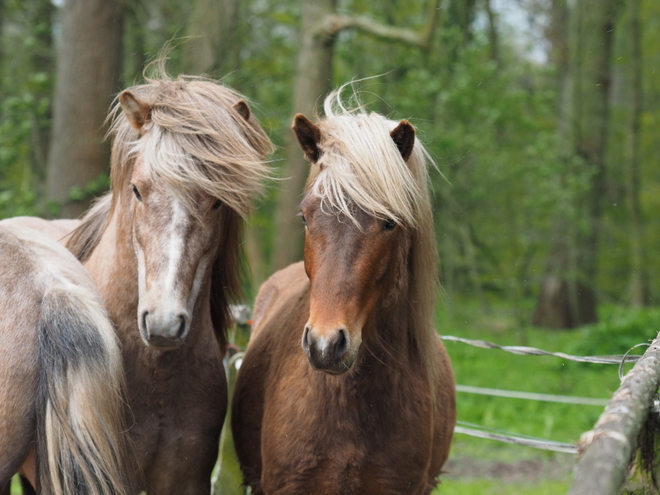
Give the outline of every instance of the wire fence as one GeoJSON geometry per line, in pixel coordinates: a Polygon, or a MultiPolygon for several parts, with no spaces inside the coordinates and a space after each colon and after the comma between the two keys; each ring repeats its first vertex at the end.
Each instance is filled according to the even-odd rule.
{"type": "MultiPolygon", "coordinates": [[[[528,346],[504,346],[483,340],[468,339],[449,335],[444,335],[440,337],[445,341],[456,342],[483,349],[498,350],[518,355],[537,356],[551,356],[575,362],[599,364],[614,364],[619,365],[619,374],[624,363],[636,363],[641,357],[627,354],[621,355],[595,356],[578,356],[560,352],[552,352],[528,346]]],[[[522,435],[459,421],[455,429],[455,433],[538,449],[575,455],[580,451],[578,445],[522,435]]],[[[602,407],[608,405],[609,399],[590,398],[516,391],[471,386],[456,384],[456,390],[460,393],[467,393],[506,398],[602,407]]]]}
{"type": "Polygon", "coordinates": [[[639,356],[623,355],[597,356],[576,356],[560,352],[551,352],[532,347],[524,346],[503,346],[490,342],[482,340],[474,340],[453,336],[442,335],[442,340],[463,343],[475,347],[486,349],[498,349],[507,352],[519,355],[546,356],[552,356],[575,362],[601,364],[609,364],[634,363],[638,361],[639,356]]]}

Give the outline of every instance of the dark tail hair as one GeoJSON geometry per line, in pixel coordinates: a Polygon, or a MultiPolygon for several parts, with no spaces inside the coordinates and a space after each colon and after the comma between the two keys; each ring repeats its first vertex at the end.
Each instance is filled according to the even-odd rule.
{"type": "Polygon", "coordinates": [[[137,493],[134,472],[129,463],[133,461],[125,425],[124,392],[125,382],[120,351],[114,330],[96,294],[84,288],[68,284],[64,287],[51,288],[46,291],[42,303],[38,335],[39,343],[39,379],[37,401],[37,491],[44,495],[127,495],[137,493]]]}

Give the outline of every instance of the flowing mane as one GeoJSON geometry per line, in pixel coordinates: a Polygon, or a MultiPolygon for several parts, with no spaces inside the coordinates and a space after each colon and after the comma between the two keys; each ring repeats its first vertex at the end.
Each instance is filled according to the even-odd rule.
{"type": "Polygon", "coordinates": [[[140,151],[155,177],[166,182],[172,190],[181,192],[183,201],[190,205],[193,201],[192,193],[200,190],[213,197],[220,199],[244,219],[249,215],[253,198],[263,192],[263,181],[270,175],[265,158],[272,150],[272,143],[252,115],[246,120],[233,105],[243,98],[238,92],[213,81],[197,77],[181,76],[173,80],[163,74],[157,78],[148,79],[146,84],[135,86],[127,89],[150,105],[150,120],[144,125],[142,138],[123,116],[117,101],[109,115],[111,122],[110,134],[114,139],[111,175],[114,189],[125,185],[136,156],[140,151]]]}
{"type": "Polygon", "coordinates": [[[133,128],[121,110],[121,105],[116,101],[108,117],[111,123],[109,134],[113,139],[111,163],[112,191],[100,199],[83,218],[81,224],[70,237],[67,246],[82,262],[94,251],[105,231],[109,219],[120,206],[122,194],[130,193],[129,182],[136,159],[141,156],[154,179],[174,192],[191,212],[196,212],[195,203],[199,193],[220,199],[226,207],[222,211],[221,221],[224,236],[213,271],[212,318],[219,337],[230,324],[229,300],[239,297],[240,289],[242,220],[249,215],[253,199],[263,193],[263,182],[270,175],[266,158],[274,146],[246,106],[236,107],[244,98],[237,92],[209,79],[187,76],[170,79],[161,69],[159,77],[145,79],[147,83],[127,89],[150,106],[148,119],[140,131],[133,128]]]}
{"type": "Polygon", "coordinates": [[[428,167],[436,165],[417,137],[411,155],[406,162],[389,134],[399,123],[374,112],[368,112],[359,103],[348,109],[341,99],[342,86],[327,97],[324,102],[325,117],[318,122],[322,138],[319,147],[321,154],[311,173],[306,186],[306,194],[321,198],[323,208],[336,211],[355,221],[352,204],[377,217],[384,219],[390,218],[411,231],[413,237],[410,268],[411,292],[407,297],[419,328],[414,330],[420,354],[427,363],[432,363],[431,355],[436,348],[432,341],[436,338],[433,320],[436,287],[438,283],[438,265],[428,181],[428,167]]]}

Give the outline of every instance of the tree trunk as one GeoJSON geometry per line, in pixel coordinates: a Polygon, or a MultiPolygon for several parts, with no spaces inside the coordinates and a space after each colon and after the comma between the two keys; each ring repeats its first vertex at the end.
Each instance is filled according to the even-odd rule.
{"type": "MultiPolygon", "coordinates": [[[[34,74],[40,73],[52,78],[53,68],[53,53],[52,24],[55,7],[51,0],[35,0],[30,7],[30,22],[34,31],[35,42],[30,59],[30,64],[34,74]]],[[[31,115],[32,125],[31,141],[32,167],[38,182],[37,189],[42,189],[46,174],[47,166],[47,156],[50,139],[50,131],[51,109],[48,101],[51,96],[51,86],[48,84],[39,91],[35,91],[34,95],[36,102],[35,107],[39,108],[43,106],[49,107],[45,114],[40,114],[36,112],[31,115]]]]}
{"type": "Polygon", "coordinates": [[[485,0],[485,7],[488,19],[488,32],[490,52],[490,59],[499,67],[500,63],[499,56],[499,37],[495,18],[496,16],[492,8],[491,0],[485,0]]]}
{"type": "MultiPolygon", "coordinates": [[[[332,58],[335,37],[320,29],[322,21],[335,10],[336,0],[302,1],[301,37],[294,86],[293,110],[311,116],[319,100],[331,90],[332,58]]],[[[297,213],[309,165],[305,160],[292,132],[288,132],[287,137],[286,160],[283,171],[284,179],[281,184],[276,212],[275,250],[273,263],[276,270],[302,259],[303,227],[297,213]]]]}
{"type": "Polygon", "coordinates": [[[83,188],[108,171],[109,146],[103,140],[104,134],[103,123],[114,94],[120,87],[123,22],[123,2],[118,0],[66,0],[62,10],[61,43],[58,48],[57,71],[53,108],[53,123],[47,177],[47,199],[60,208],[59,214],[68,217],[78,216],[86,209],[91,198],[75,201],[71,200],[71,190],[75,187],[83,188]]]}
{"type": "Polygon", "coordinates": [[[197,0],[187,24],[186,31],[187,35],[192,37],[184,44],[183,70],[186,74],[194,74],[211,73],[220,69],[219,78],[230,70],[236,69],[238,62],[238,52],[236,40],[239,21],[239,0],[197,0]]]}
{"type": "Polygon", "coordinates": [[[630,302],[633,307],[639,307],[649,304],[648,281],[646,275],[645,264],[643,219],[640,202],[640,158],[639,154],[640,128],[643,100],[642,75],[642,52],[641,44],[642,36],[640,22],[640,0],[630,0],[629,6],[630,12],[630,36],[632,44],[631,63],[632,80],[631,91],[631,98],[632,110],[628,137],[626,158],[628,171],[627,176],[627,191],[630,213],[630,253],[631,259],[630,302]]]}
{"type": "Polygon", "coordinates": [[[568,44],[562,37],[561,22],[566,26],[567,7],[557,0],[553,4],[553,26],[551,30],[557,43],[554,52],[560,73],[559,134],[569,153],[561,158],[567,167],[565,173],[584,180],[589,185],[585,191],[576,193],[575,204],[576,218],[561,213],[555,221],[545,275],[532,319],[532,324],[554,328],[570,328],[597,321],[595,286],[598,256],[598,244],[602,214],[602,199],[605,194],[605,157],[609,118],[609,99],[612,45],[616,10],[616,0],[579,0],[573,9],[570,21],[570,40],[568,44]],[[583,227],[574,227],[575,222],[584,223],[583,227]]]}

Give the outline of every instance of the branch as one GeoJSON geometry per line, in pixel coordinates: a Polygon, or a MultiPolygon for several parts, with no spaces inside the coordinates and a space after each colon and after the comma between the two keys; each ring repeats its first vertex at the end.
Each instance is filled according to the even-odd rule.
{"type": "Polygon", "coordinates": [[[430,0],[425,25],[420,31],[416,31],[380,23],[366,16],[353,16],[330,14],[323,19],[314,33],[319,36],[332,37],[345,29],[353,28],[361,30],[376,37],[389,41],[394,41],[419,47],[426,50],[430,49],[432,38],[437,22],[440,0],[430,0]]]}
{"type": "Polygon", "coordinates": [[[581,459],[577,467],[569,495],[589,495],[593,494],[610,495],[619,494],[627,473],[627,469],[637,445],[638,436],[645,423],[650,406],[660,384],[660,333],[634,367],[626,376],[608,404],[605,410],[592,430],[583,434],[580,443],[581,459]]]}

